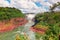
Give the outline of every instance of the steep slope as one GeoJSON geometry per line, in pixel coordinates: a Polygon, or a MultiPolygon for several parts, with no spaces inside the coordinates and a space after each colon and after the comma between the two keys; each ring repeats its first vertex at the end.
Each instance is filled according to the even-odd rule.
{"type": "Polygon", "coordinates": [[[39,35],[36,35],[37,38],[39,40],[41,36],[43,40],[58,40],[59,39],[59,35],[60,35],[60,12],[46,12],[42,14],[37,14],[35,18],[35,25],[32,27],[32,29],[34,32],[39,33],[39,35]],[[43,35],[42,34],[43,34],[43,35]],[[39,36],[40,35],[40,36],[39,36]],[[41,35],[42,35],[42,36],[41,35]]]}
{"type": "Polygon", "coordinates": [[[25,15],[19,10],[15,8],[2,7],[0,7],[0,32],[12,31],[14,29],[25,24],[27,21],[25,18],[25,15]]]}

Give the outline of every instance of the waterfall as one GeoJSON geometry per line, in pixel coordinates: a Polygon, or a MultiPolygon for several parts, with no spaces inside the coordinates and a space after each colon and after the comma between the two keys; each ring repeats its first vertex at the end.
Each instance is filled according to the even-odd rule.
{"type": "Polygon", "coordinates": [[[23,33],[24,31],[30,39],[31,40],[35,40],[35,33],[34,32],[30,30],[30,26],[31,28],[33,24],[34,26],[34,22],[32,20],[35,16],[36,15],[29,14],[28,16],[27,14],[28,23],[24,25],[23,33]]]}

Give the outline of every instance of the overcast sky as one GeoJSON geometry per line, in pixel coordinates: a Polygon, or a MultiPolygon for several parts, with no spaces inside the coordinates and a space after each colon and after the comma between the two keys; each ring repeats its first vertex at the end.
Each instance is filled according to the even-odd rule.
{"type": "Polygon", "coordinates": [[[53,5],[52,4],[59,2],[60,2],[60,0],[0,0],[0,7],[14,7],[19,9],[23,11],[21,12],[28,13],[35,13],[42,12],[49,11],[49,7],[53,5]]]}

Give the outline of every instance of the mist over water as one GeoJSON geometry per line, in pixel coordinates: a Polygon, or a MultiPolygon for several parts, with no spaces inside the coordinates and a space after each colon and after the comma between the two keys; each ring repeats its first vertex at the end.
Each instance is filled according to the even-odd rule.
{"type": "Polygon", "coordinates": [[[27,16],[28,22],[29,23],[25,24],[23,31],[25,32],[30,39],[31,40],[35,40],[35,33],[29,29],[33,26],[31,25],[34,25],[34,22],[32,20],[35,16],[36,15],[31,15],[33,14],[27,16]],[[32,16],[33,16],[33,17],[32,18],[32,16]]]}

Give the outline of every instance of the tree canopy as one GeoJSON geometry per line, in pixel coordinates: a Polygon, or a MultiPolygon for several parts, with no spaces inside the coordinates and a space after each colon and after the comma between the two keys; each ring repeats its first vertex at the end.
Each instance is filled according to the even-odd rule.
{"type": "Polygon", "coordinates": [[[36,36],[37,40],[38,40],[42,37],[43,40],[59,40],[60,32],[60,12],[56,11],[53,12],[54,9],[58,6],[60,6],[60,2],[57,3],[53,5],[54,6],[50,8],[50,10],[52,12],[46,12],[38,14],[35,16],[35,21],[36,19],[34,27],[37,28],[42,28],[46,29],[46,26],[48,28],[45,33],[44,35],[40,34],[39,35],[36,31],[36,36]]]}
{"type": "Polygon", "coordinates": [[[52,11],[58,6],[60,6],[60,2],[56,2],[58,3],[53,4],[52,8],[51,6],[50,9],[52,11]]]}
{"type": "Polygon", "coordinates": [[[23,18],[25,15],[21,12],[22,11],[15,8],[5,7],[0,7],[0,20],[8,20],[12,18],[21,17],[23,18]]]}

